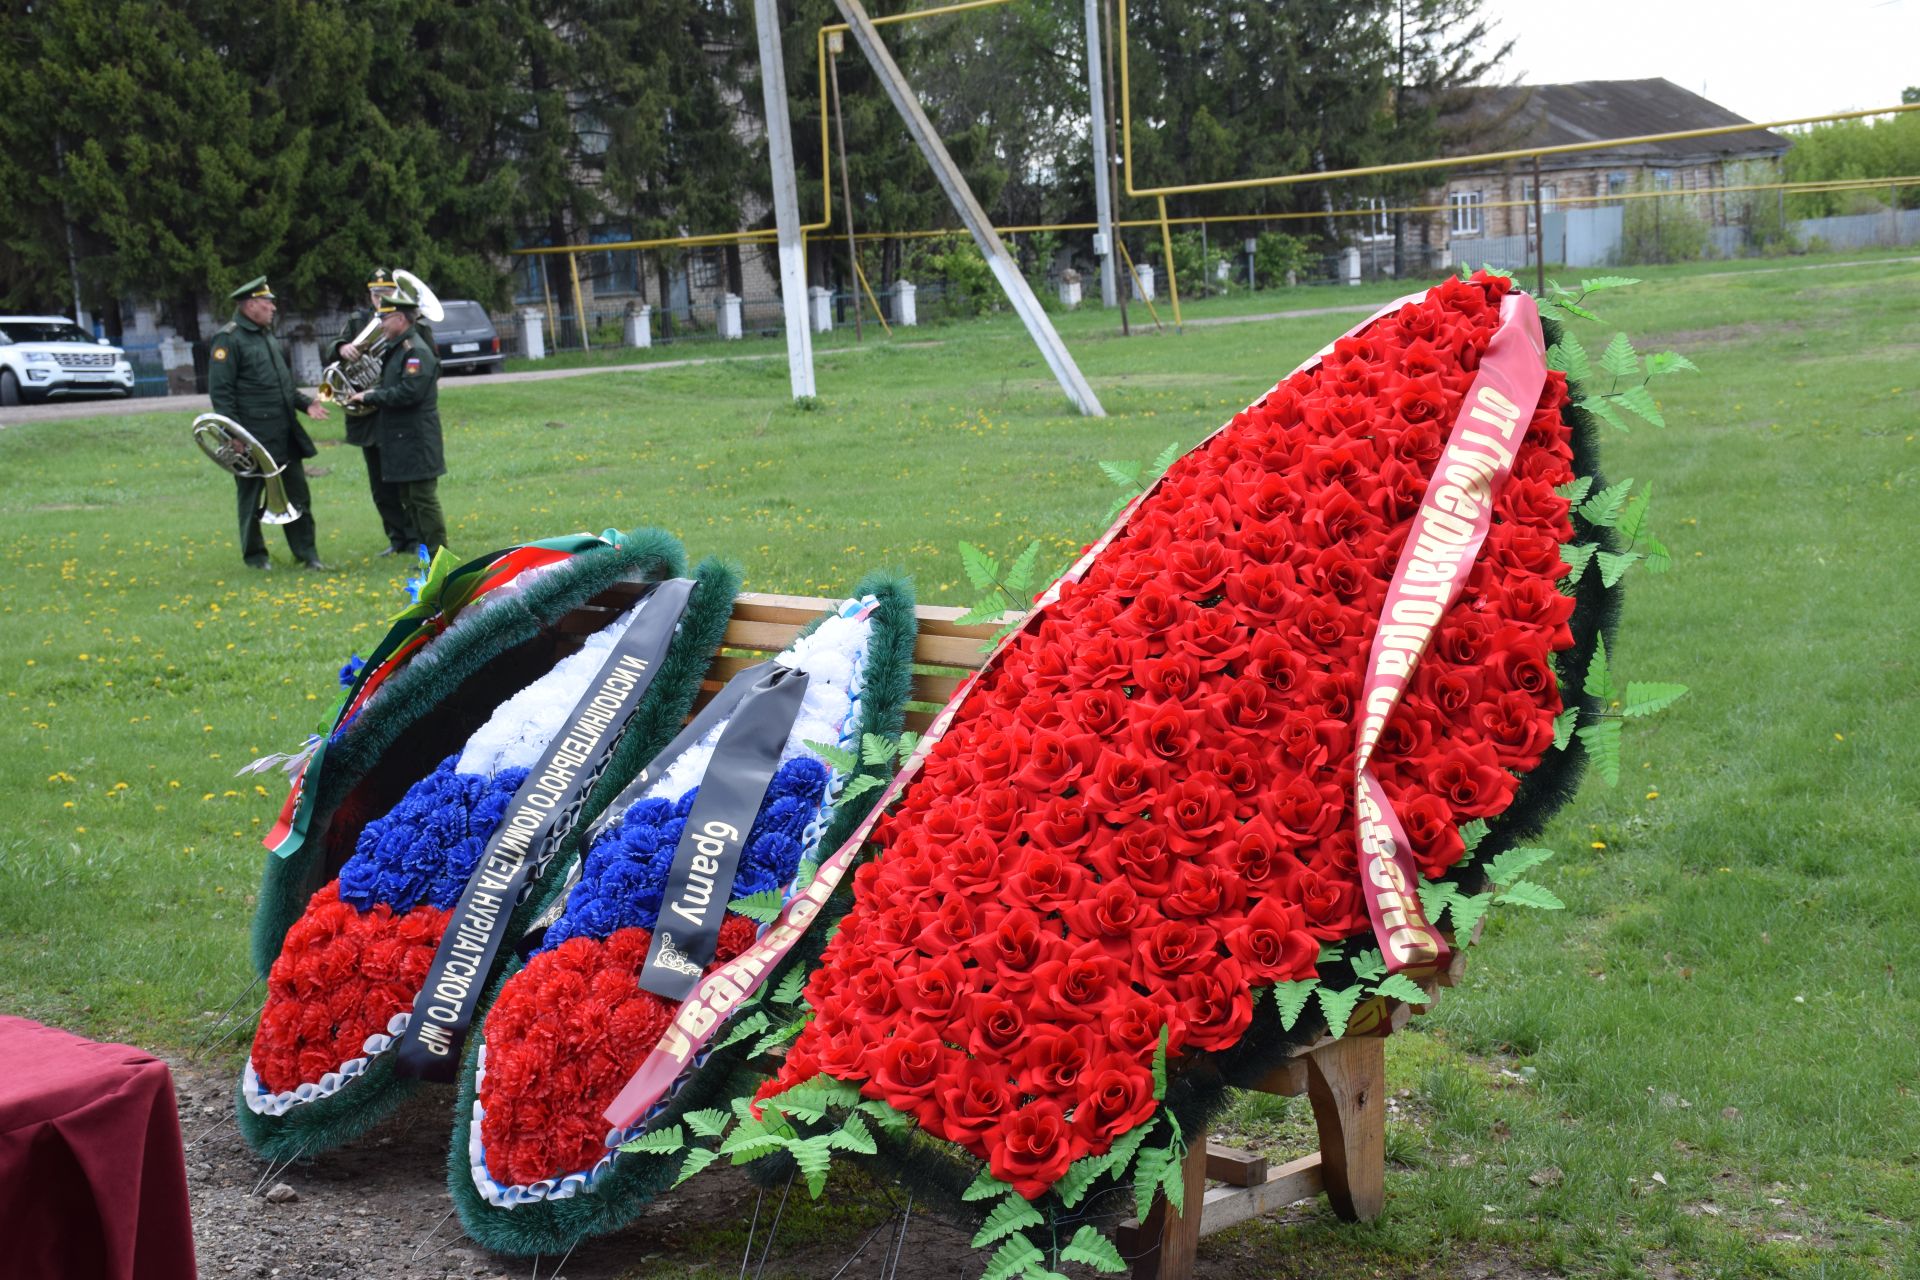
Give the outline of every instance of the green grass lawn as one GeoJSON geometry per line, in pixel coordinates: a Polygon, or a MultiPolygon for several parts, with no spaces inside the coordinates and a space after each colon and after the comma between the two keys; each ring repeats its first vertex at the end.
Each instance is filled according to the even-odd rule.
{"type": "MultiPolygon", "coordinates": [[[[1649,270],[1646,286],[1602,299],[1606,316],[1642,345],[1680,349],[1703,369],[1660,384],[1669,426],[1607,441],[1609,472],[1658,482],[1654,525],[1677,559],[1667,577],[1633,576],[1618,658],[1625,675],[1689,682],[1692,695],[1631,735],[1620,787],[1591,784],[1548,833],[1561,855],[1538,875],[1570,904],[1561,914],[1495,910],[1464,986],[1388,1050],[1395,1100],[1388,1213],[1377,1225],[1344,1227],[1325,1214],[1222,1236],[1202,1256],[1253,1256],[1267,1275],[1455,1274],[1453,1260],[1493,1249],[1578,1275],[1920,1275],[1920,926],[1920,596],[1910,579],[1920,478],[1920,264],[1882,260],[1649,270]]],[[[245,571],[233,542],[231,484],[190,446],[184,417],[137,415],[0,430],[0,786],[9,800],[0,845],[0,1008],[96,1035],[179,1049],[246,983],[245,924],[280,786],[232,776],[250,758],[297,745],[336,696],[335,670],[401,602],[404,568],[384,559],[359,457],[326,422],[313,490],[329,577],[293,571],[278,533],[272,575],[245,571]]],[[[1114,317],[1082,310],[1060,325],[1111,417],[1075,417],[1015,321],[1004,317],[819,352],[817,406],[793,407],[781,358],[520,384],[442,385],[451,474],[440,490],[459,552],[562,532],[652,523],[743,564],[750,589],[830,594],[880,565],[912,572],[926,602],[966,603],[954,544],[963,537],[999,551],[1038,537],[1055,565],[1095,534],[1112,489],[1093,464],[1195,441],[1349,322],[1328,316],[1119,336],[1114,317]]],[[[1391,287],[1201,302],[1188,316],[1375,300],[1391,287]]],[[[1250,1141],[1297,1137],[1305,1110],[1257,1101],[1233,1118],[1250,1141]]]]}

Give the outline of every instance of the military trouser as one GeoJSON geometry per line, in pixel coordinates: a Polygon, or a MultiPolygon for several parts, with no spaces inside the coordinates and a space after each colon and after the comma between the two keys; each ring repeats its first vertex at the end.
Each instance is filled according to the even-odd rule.
{"type": "Polygon", "coordinates": [[[381,479],[379,447],[375,444],[362,446],[372,500],[380,519],[390,548],[399,551],[407,549],[418,541],[411,526],[400,496],[402,485],[381,479]]]}
{"type": "Polygon", "coordinates": [[[419,543],[431,553],[447,544],[446,524],[437,495],[437,479],[395,483],[410,529],[417,536],[419,543]]]}
{"type": "MultiPolygon", "coordinates": [[[[297,561],[317,560],[316,525],[312,512],[308,482],[300,459],[294,458],[286,464],[281,476],[288,500],[300,514],[298,519],[282,526],[289,548],[297,561]]],[[[236,478],[238,527],[243,558],[249,565],[264,565],[269,563],[268,551],[259,518],[266,484],[262,477],[236,478]]]]}

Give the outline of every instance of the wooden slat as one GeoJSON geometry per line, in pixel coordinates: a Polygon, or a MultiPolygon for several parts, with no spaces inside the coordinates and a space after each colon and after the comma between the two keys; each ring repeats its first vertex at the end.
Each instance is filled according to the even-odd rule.
{"type": "Polygon", "coordinates": [[[940,676],[922,673],[913,676],[911,700],[941,706],[951,700],[965,682],[962,678],[940,676]]]}
{"type": "Polygon", "coordinates": [[[1384,1205],[1384,1138],[1385,1104],[1384,1043],[1380,1038],[1349,1038],[1323,1049],[1308,1057],[1309,1085],[1308,1094],[1316,1119],[1320,1142],[1324,1188],[1335,1214],[1348,1221],[1369,1221],[1378,1216],[1384,1205]]]}
{"type": "Polygon", "coordinates": [[[971,637],[930,634],[923,630],[915,646],[915,659],[925,664],[950,666],[978,671],[984,663],[987,656],[980,650],[981,640],[971,637]]]}
{"type": "Polygon", "coordinates": [[[1200,1235],[1204,1237],[1301,1200],[1320,1195],[1324,1189],[1321,1155],[1315,1153],[1286,1163],[1267,1171],[1262,1182],[1244,1189],[1223,1187],[1206,1191],[1201,1212],[1200,1235]]]}
{"type": "Polygon", "coordinates": [[[803,624],[734,620],[729,622],[723,636],[723,646],[752,649],[770,652],[778,652],[788,647],[798,635],[803,624]]]}
{"type": "Polygon", "coordinates": [[[797,627],[807,625],[823,614],[837,608],[841,601],[822,598],[747,592],[741,592],[736,597],[732,615],[735,620],[756,622],[791,623],[797,627]]]}
{"type": "Polygon", "coordinates": [[[1264,1157],[1209,1140],[1206,1144],[1206,1177],[1237,1187],[1261,1186],[1266,1180],[1270,1162],[1264,1157]]]}
{"type": "Polygon", "coordinates": [[[1293,1057],[1246,1083],[1244,1087],[1252,1091],[1278,1096],[1293,1097],[1305,1094],[1307,1087],[1307,1075],[1304,1057],[1293,1057]]]}
{"type": "Polygon", "coordinates": [[[702,688],[711,687],[716,689],[732,679],[742,671],[761,664],[765,660],[759,657],[722,655],[714,658],[710,664],[702,688]]]}
{"type": "Polygon", "coordinates": [[[908,731],[918,734],[923,734],[930,728],[937,712],[910,710],[904,714],[904,728],[908,731]]]}

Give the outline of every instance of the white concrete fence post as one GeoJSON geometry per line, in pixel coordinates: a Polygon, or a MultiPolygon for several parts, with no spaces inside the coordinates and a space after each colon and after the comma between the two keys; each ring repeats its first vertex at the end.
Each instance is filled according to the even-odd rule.
{"type": "Polygon", "coordinates": [[[821,286],[812,286],[809,290],[810,318],[812,328],[815,333],[830,332],[834,327],[831,291],[821,286]]]}
{"type": "Polygon", "coordinates": [[[742,300],[740,296],[727,292],[722,298],[717,320],[719,335],[724,340],[740,340],[743,336],[741,306],[742,300]]]}
{"type": "Polygon", "coordinates": [[[1136,268],[1137,280],[1135,289],[1136,297],[1145,301],[1153,301],[1156,297],[1156,286],[1155,269],[1149,264],[1139,264],[1136,268]]]}
{"type": "Polygon", "coordinates": [[[907,328],[917,326],[916,304],[915,300],[916,288],[912,283],[903,279],[896,281],[894,289],[894,311],[893,324],[907,328]]]}
{"type": "Polygon", "coordinates": [[[1073,268],[1062,272],[1058,287],[1059,299],[1063,306],[1070,310],[1078,307],[1082,299],[1082,286],[1079,274],[1073,268]]]}
{"type": "Polygon", "coordinates": [[[534,360],[544,359],[546,352],[544,325],[544,315],[538,308],[525,308],[520,314],[522,346],[523,353],[526,358],[534,360]]]}
{"type": "Polygon", "coordinates": [[[1343,252],[1343,264],[1346,283],[1350,286],[1357,286],[1361,284],[1361,255],[1359,249],[1355,247],[1348,247],[1343,252]]]}
{"type": "Polygon", "coordinates": [[[625,316],[625,344],[632,348],[648,348],[652,345],[651,324],[651,304],[637,304],[629,302],[625,316]]]}

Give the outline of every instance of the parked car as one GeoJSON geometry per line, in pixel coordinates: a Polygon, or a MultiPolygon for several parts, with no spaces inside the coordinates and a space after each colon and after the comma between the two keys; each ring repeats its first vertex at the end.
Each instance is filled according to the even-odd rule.
{"type": "Polygon", "coordinates": [[[102,339],[97,341],[71,319],[63,316],[28,315],[0,316],[0,405],[11,406],[57,397],[80,395],[132,395],[136,376],[123,350],[102,339]]]}
{"type": "Polygon", "coordinates": [[[466,370],[472,372],[498,372],[502,365],[501,343],[491,319],[482,305],[474,301],[443,301],[444,316],[440,321],[431,324],[435,345],[443,370],[466,370]]]}

